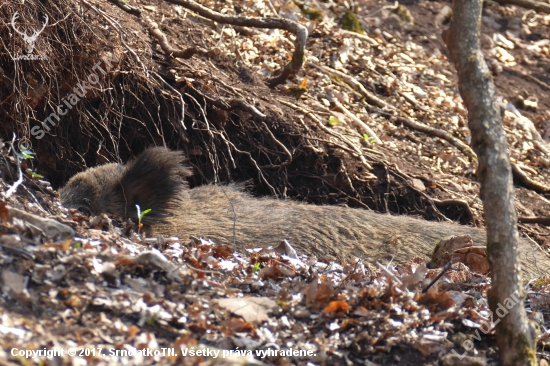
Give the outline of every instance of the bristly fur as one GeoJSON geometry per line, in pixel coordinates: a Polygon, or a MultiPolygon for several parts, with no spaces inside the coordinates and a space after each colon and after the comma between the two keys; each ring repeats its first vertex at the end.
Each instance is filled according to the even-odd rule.
{"type": "Polygon", "coordinates": [[[185,158],[181,152],[173,151],[160,147],[155,147],[146,150],[138,156],[124,165],[113,163],[93,168],[75,175],[60,191],[61,201],[64,206],[78,209],[88,214],[96,215],[102,213],[107,213],[123,218],[137,218],[136,203],[140,206],[141,210],[151,209],[151,212],[144,216],[142,222],[146,225],[165,220],[181,204],[187,188],[186,178],[192,175],[191,170],[183,165],[185,158]]]}
{"type": "MultiPolygon", "coordinates": [[[[417,255],[429,257],[437,241],[451,235],[471,235],[475,245],[485,245],[486,233],[482,229],[446,223],[429,222],[404,216],[385,215],[366,210],[341,207],[311,205],[292,201],[252,197],[237,186],[203,186],[192,189],[187,188],[185,178],[191,175],[191,171],[183,165],[184,157],[181,152],[175,152],[162,148],[153,148],[145,151],[125,165],[109,164],[90,169],[74,176],[61,191],[61,202],[68,207],[74,207],[91,214],[109,213],[124,217],[137,218],[136,203],[144,210],[149,208],[153,210],[142,219],[148,233],[152,235],[177,235],[184,240],[191,235],[208,237],[219,243],[235,243],[242,247],[250,243],[261,245],[276,244],[285,237],[299,252],[313,254],[328,259],[350,260],[354,257],[363,257],[371,262],[391,260],[402,263],[417,255]]],[[[550,260],[540,251],[534,252],[529,242],[520,239],[519,248],[522,270],[530,275],[538,276],[538,268],[550,267],[550,260]],[[536,256],[537,264],[533,265],[532,257],[536,256]]]]}

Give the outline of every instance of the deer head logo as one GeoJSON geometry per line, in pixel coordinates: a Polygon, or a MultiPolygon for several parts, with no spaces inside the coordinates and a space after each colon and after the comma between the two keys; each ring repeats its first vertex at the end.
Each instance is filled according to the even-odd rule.
{"type": "Polygon", "coordinates": [[[26,52],[30,54],[31,53],[33,52],[36,40],[40,33],[44,30],[48,23],[49,19],[47,15],[44,15],[45,20],[43,26],[40,30],[35,32],[31,35],[29,36],[26,32],[22,32],[18,30],[15,24],[15,22],[19,17],[19,16],[18,12],[15,12],[12,18],[12,19],[11,23],[14,30],[22,36],[26,45],[26,52]]]}

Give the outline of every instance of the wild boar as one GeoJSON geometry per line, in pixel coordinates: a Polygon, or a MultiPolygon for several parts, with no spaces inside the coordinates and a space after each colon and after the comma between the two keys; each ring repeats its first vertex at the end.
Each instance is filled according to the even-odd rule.
{"type": "MultiPolygon", "coordinates": [[[[252,197],[236,185],[218,186],[211,185],[188,189],[185,179],[193,173],[184,164],[185,159],[182,153],[158,147],[148,149],[125,165],[113,163],[89,169],[74,176],[60,191],[61,201],[66,207],[76,208],[89,215],[107,213],[123,218],[137,218],[136,203],[142,210],[151,208],[151,212],[144,216],[143,222],[150,235],[176,235],[186,239],[191,235],[208,237],[220,243],[233,244],[233,227],[235,223],[235,242],[240,248],[250,244],[263,246],[277,244],[285,238],[299,251],[330,259],[347,260],[356,256],[371,262],[380,261],[385,262],[393,258],[397,262],[403,262],[415,256],[429,257],[438,241],[451,235],[470,235],[475,245],[484,245],[486,241],[485,230],[451,223],[431,222],[410,217],[376,213],[368,210],[333,206],[319,206],[281,199],[252,197]]],[[[537,275],[534,257],[541,270],[548,269],[550,262],[544,254],[532,248],[526,240],[521,239],[519,247],[522,271],[530,275],[537,275]]]]}

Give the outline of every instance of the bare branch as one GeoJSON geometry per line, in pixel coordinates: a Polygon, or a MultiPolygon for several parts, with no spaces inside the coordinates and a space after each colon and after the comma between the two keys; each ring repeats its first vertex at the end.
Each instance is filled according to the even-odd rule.
{"type": "Polygon", "coordinates": [[[308,32],[306,27],[294,21],[288,19],[278,18],[242,17],[230,15],[226,15],[215,12],[191,0],[165,0],[171,3],[187,8],[204,17],[222,24],[269,29],[282,29],[291,32],[296,36],[295,47],[292,59],[288,64],[284,66],[279,75],[268,80],[268,85],[272,88],[282,83],[301,69],[303,63],[305,44],[308,36],[308,32]]]}
{"type": "Polygon", "coordinates": [[[522,170],[518,164],[512,164],[512,169],[514,176],[516,176],[520,182],[528,188],[539,193],[543,193],[546,194],[550,193],[550,186],[537,182],[528,177],[526,173],[522,170]]]}
{"type": "Polygon", "coordinates": [[[519,223],[528,224],[538,224],[546,226],[550,226],[550,216],[546,216],[548,217],[518,217],[518,221],[519,223]]]}
{"type": "Polygon", "coordinates": [[[533,1],[531,0],[495,0],[496,2],[500,4],[515,5],[523,7],[523,8],[532,9],[536,11],[546,13],[550,13],[550,5],[546,3],[533,1]]]}
{"type": "Polygon", "coordinates": [[[117,6],[128,13],[136,16],[139,17],[141,16],[142,10],[136,7],[131,6],[123,1],[119,0],[108,0],[108,1],[117,6]]]}
{"type": "Polygon", "coordinates": [[[178,50],[172,47],[168,41],[164,33],[157,28],[153,28],[149,30],[151,34],[158,40],[159,44],[162,49],[168,56],[181,58],[188,59],[192,57],[193,55],[198,54],[209,57],[215,56],[217,54],[216,50],[211,50],[209,51],[199,47],[190,47],[184,50],[178,50]]]}

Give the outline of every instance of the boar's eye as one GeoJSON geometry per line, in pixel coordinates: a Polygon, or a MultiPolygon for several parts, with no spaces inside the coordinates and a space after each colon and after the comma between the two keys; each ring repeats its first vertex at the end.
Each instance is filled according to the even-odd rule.
{"type": "Polygon", "coordinates": [[[80,206],[76,208],[82,213],[87,216],[91,216],[91,212],[89,208],[85,206],[80,206]]]}
{"type": "Polygon", "coordinates": [[[89,199],[88,198],[84,198],[82,204],[78,205],[77,208],[80,212],[87,216],[91,216],[92,212],[91,207],[91,203],[89,199]]]}

